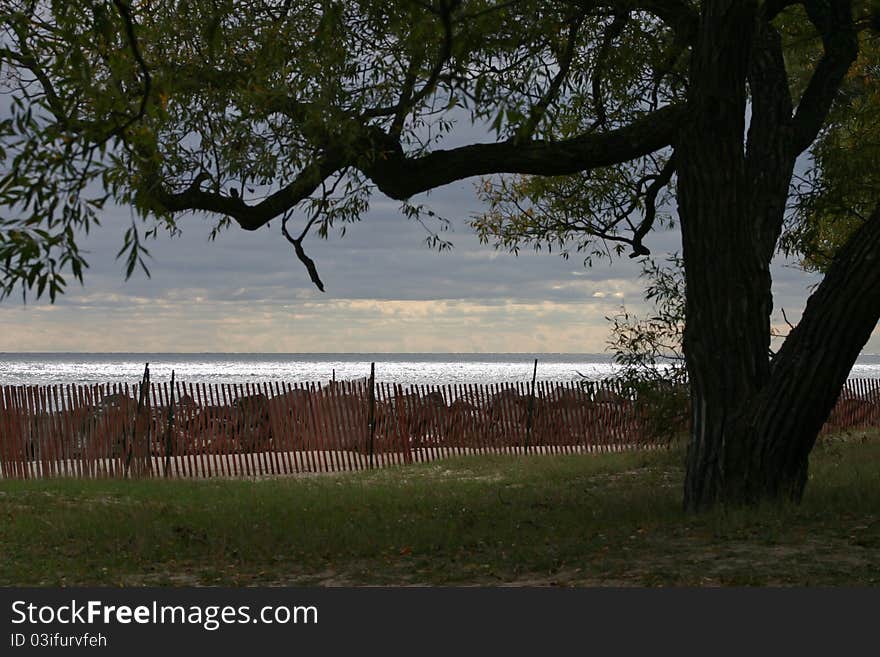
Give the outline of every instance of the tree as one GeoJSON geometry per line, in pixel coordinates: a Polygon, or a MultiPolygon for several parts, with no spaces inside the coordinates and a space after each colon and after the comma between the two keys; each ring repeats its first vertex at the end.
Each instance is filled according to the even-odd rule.
{"type": "MultiPolygon", "coordinates": [[[[317,286],[323,285],[302,244],[311,229],[323,235],[360,217],[374,188],[401,202],[411,217],[421,213],[410,197],[465,177],[504,174],[537,176],[561,196],[523,209],[523,216],[553,210],[557,217],[547,232],[527,220],[508,237],[564,245],[571,230],[614,241],[641,256],[663,200],[674,194],[681,228],[687,294],[684,348],[694,407],[685,486],[686,509],[802,496],[811,446],[860,350],[880,316],[880,271],[872,264],[880,252],[880,205],[876,204],[834,257],[798,324],[771,362],[768,356],[771,303],[769,264],[782,234],[795,162],[819,138],[859,49],[859,37],[873,22],[866,2],[814,0],[593,0],[523,1],[403,0],[393,3],[270,0],[96,1],[3,0],[0,18],[5,28],[0,55],[12,94],[11,116],[0,128],[7,173],[0,182],[0,204],[7,208],[0,230],[6,289],[63,290],[66,269],[81,278],[84,262],[76,247],[77,231],[92,226],[106,200],[134,205],[150,230],[177,230],[179,215],[197,211],[253,231],[276,219],[317,286]],[[435,142],[463,120],[487,124],[497,140],[443,149],[435,142]],[[808,53],[804,83],[789,72],[791,53],[808,53]],[[792,34],[809,41],[809,49],[790,42],[792,34]]],[[[139,260],[143,226],[133,225],[124,249],[131,272],[139,260]]]]}

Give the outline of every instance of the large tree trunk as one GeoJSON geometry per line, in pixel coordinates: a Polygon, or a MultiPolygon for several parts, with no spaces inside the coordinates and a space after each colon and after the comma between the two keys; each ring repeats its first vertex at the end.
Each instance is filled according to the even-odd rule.
{"type": "MultiPolygon", "coordinates": [[[[769,268],[781,227],[791,174],[808,132],[818,129],[833,93],[811,105],[803,100],[794,121],[779,37],[763,16],[757,2],[707,0],[703,5],[698,39],[692,56],[689,99],[691,121],[676,143],[679,213],[681,221],[687,296],[684,350],[692,391],[692,432],[688,450],[684,502],[688,510],[701,510],[717,503],[738,504],[781,498],[800,499],[806,478],[808,456],[850,370],[880,316],[880,268],[871,266],[880,258],[880,219],[868,223],[843,252],[809,303],[802,320],[771,364],[769,355],[772,300],[769,268]],[[744,142],[747,84],[753,91],[748,139],[744,142]]],[[[854,54],[842,40],[839,56],[823,68],[831,83],[843,76],[854,54]]],[[[814,15],[846,30],[848,18],[845,7],[840,15],[814,15]]]]}
{"type": "Polygon", "coordinates": [[[690,103],[693,119],[676,144],[675,158],[678,174],[678,206],[682,232],[687,300],[683,347],[691,385],[693,415],[685,487],[685,506],[694,510],[713,505],[721,495],[726,479],[740,475],[726,466],[731,454],[740,446],[727,438],[745,403],[755,395],[769,377],[769,315],[771,307],[769,263],[759,245],[760,238],[752,200],[743,141],[745,127],[746,83],[750,60],[750,40],[756,23],[753,3],[720,1],[705,3],[697,45],[692,57],[690,103]]]}

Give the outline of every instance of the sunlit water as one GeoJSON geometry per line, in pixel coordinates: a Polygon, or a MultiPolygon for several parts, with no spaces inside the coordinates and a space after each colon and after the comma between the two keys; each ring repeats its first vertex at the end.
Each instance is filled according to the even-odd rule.
{"type": "MultiPolygon", "coordinates": [[[[538,359],[537,378],[541,381],[570,381],[585,376],[591,379],[603,379],[614,373],[615,367],[609,355],[603,354],[168,354],[114,353],[110,354],[0,353],[0,385],[133,383],[141,379],[145,363],[149,362],[152,382],[167,381],[174,369],[176,380],[191,383],[312,382],[363,378],[369,376],[371,361],[376,363],[376,380],[407,385],[481,383],[498,383],[531,380],[534,358],[538,359]]],[[[880,378],[880,356],[868,355],[859,358],[851,373],[851,378],[880,378]]]]}

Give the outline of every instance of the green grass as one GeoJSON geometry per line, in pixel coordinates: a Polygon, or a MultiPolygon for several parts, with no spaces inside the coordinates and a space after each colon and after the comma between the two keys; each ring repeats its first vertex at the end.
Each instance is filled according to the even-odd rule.
{"type": "Polygon", "coordinates": [[[804,503],[693,516],[680,512],[681,450],[597,456],[472,457],[376,472],[253,481],[0,481],[0,585],[283,585],[436,584],[688,585],[859,585],[880,583],[880,439],[871,435],[824,441],[815,449],[804,503]]]}

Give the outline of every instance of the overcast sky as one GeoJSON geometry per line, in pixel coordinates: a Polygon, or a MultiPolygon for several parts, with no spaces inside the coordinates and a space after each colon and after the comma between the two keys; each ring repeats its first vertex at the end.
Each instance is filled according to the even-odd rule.
{"type": "MultiPolygon", "coordinates": [[[[327,241],[309,237],[305,246],[317,264],[328,291],[316,291],[276,223],[252,234],[233,227],[209,244],[210,221],[193,215],[182,219],[183,237],[152,242],[151,279],[139,273],[125,283],[120,262],[114,259],[131,216],[126,209],[108,211],[103,227],[84,241],[91,265],[84,288],[76,284],[54,305],[11,298],[0,304],[0,351],[261,352],[604,352],[609,334],[608,317],[625,305],[629,311],[644,312],[638,264],[625,256],[609,264],[606,260],[586,269],[575,256],[567,261],[555,254],[524,252],[517,257],[478,243],[465,221],[481,208],[470,180],[416,198],[453,222],[453,251],[439,253],[424,246],[425,229],[400,215],[397,203],[376,194],[370,212],[341,239],[334,235],[327,241]]],[[[776,325],[785,327],[778,309],[784,308],[792,322],[800,316],[813,277],[779,262],[774,268],[776,325]]],[[[656,256],[680,249],[678,232],[653,233],[648,244],[656,256]]],[[[880,344],[875,336],[865,351],[874,353],[880,344]]]]}

